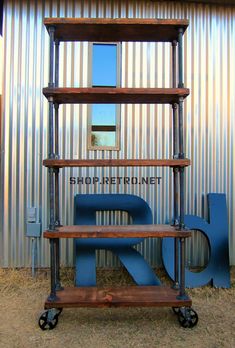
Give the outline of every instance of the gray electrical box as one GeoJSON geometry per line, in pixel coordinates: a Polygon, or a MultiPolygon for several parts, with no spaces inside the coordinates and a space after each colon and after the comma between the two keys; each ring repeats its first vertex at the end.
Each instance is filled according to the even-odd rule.
{"type": "Polygon", "coordinates": [[[41,223],[39,222],[38,209],[35,207],[30,207],[27,209],[27,213],[26,234],[27,237],[32,237],[39,238],[41,235],[41,223]]]}

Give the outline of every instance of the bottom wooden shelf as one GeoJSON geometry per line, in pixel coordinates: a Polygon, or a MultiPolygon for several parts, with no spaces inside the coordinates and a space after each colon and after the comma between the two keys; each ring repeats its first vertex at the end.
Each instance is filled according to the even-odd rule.
{"type": "Polygon", "coordinates": [[[66,288],[63,290],[57,292],[55,301],[50,301],[47,299],[45,303],[45,309],[54,308],[88,307],[128,307],[132,306],[141,307],[150,307],[154,306],[159,307],[180,307],[184,306],[187,307],[192,305],[192,302],[190,298],[184,299],[178,299],[179,292],[169,287],[163,286],[129,286],[131,287],[111,288],[82,287],[80,288],[76,287],[66,288]]]}

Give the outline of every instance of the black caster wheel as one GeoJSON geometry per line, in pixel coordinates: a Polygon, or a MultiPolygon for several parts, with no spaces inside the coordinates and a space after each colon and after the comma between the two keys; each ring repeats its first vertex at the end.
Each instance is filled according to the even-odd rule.
{"type": "Polygon", "coordinates": [[[40,317],[38,322],[39,326],[42,330],[51,330],[55,328],[58,322],[58,317],[60,313],[58,313],[57,314],[56,309],[49,309],[42,313],[40,317]]]}
{"type": "Polygon", "coordinates": [[[195,310],[194,310],[191,308],[183,307],[179,309],[178,318],[180,325],[184,328],[192,328],[197,325],[198,321],[198,316],[195,310]]]}

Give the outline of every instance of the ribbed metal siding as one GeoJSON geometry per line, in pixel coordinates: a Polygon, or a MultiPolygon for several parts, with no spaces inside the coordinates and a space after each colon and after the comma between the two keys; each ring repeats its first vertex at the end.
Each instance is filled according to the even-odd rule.
{"type": "MultiPolygon", "coordinates": [[[[48,84],[48,35],[42,23],[44,17],[56,16],[60,17],[189,18],[190,25],[184,37],[185,85],[190,88],[191,94],[185,104],[185,126],[186,154],[192,161],[192,167],[186,170],[186,213],[207,217],[206,194],[210,192],[226,192],[229,215],[230,263],[235,264],[234,214],[233,214],[235,199],[234,173],[235,89],[235,9],[228,7],[176,3],[172,2],[161,3],[145,1],[21,1],[6,1],[4,11],[4,59],[3,114],[1,154],[1,226],[0,246],[2,266],[29,266],[31,262],[30,257],[30,242],[25,236],[26,206],[36,206],[41,208],[42,229],[46,228],[48,223],[47,170],[42,167],[42,159],[47,157],[47,125],[48,107],[46,99],[42,95],[42,88],[48,84]]],[[[170,106],[140,105],[123,105],[121,112],[121,152],[87,152],[87,105],[60,106],[60,151],[62,158],[169,158],[172,154],[172,128],[170,106]]],[[[63,224],[70,224],[73,220],[73,198],[76,193],[129,193],[139,195],[148,202],[153,211],[155,223],[172,221],[172,178],[168,169],[154,168],[99,168],[69,169],[61,170],[60,181],[61,193],[61,219],[63,224]],[[161,184],[156,186],[136,185],[80,185],[70,186],[69,176],[162,176],[161,184]]],[[[122,87],[167,87],[171,84],[170,63],[170,44],[138,43],[122,43],[122,87]]],[[[88,43],[61,44],[60,55],[61,66],[60,73],[60,86],[88,86],[88,43]]],[[[139,248],[152,264],[159,263],[159,244],[154,240],[148,240],[139,248]]],[[[201,265],[206,257],[205,241],[197,234],[194,240],[193,263],[201,265]]],[[[62,241],[62,264],[73,265],[73,249],[71,241],[62,241]]],[[[48,242],[40,239],[38,259],[40,266],[47,266],[49,262],[49,253],[48,242]]],[[[109,253],[98,253],[99,266],[107,265],[112,266],[117,265],[117,260],[109,253]]],[[[115,221],[124,222],[119,212],[115,221]]],[[[109,222],[108,214],[104,218],[104,222],[109,222]]]]}

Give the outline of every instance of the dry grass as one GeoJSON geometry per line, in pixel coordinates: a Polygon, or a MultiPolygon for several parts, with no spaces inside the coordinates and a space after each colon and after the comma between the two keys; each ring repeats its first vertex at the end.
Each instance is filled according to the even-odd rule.
{"type": "MultiPolygon", "coordinates": [[[[48,271],[41,271],[36,280],[32,279],[29,270],[8,270],[0,269],[0,313],[1,321],[0,330],[0,348],[25,347],[42,347],[58,348],[62,347],[103,348],[122,348],[141,347],[145,348],[160,347],[194,347],[200,348],[235,347],[235,268],[231,269],[232,289],[216,289],[209,287],[190,290],[193,300],[193,306],[199,314],[199,322],[197,327],[191,330],[180,328],[177,319],[169,308],[89,309],[84,308],[64,310],[60,317],[58,326],[52,331],[41,331],[37,323],[38,318],[49,290],[49,282],[48,271]]],[[[132,283],[127,273],[123,271],[98,271],[98,282],[99,286],[108,285],[120,285],[132,283]]],[[[73,282],[73,270],[64,269],[62,273],[63,284],[67,285],[73,282]]]]}

